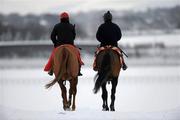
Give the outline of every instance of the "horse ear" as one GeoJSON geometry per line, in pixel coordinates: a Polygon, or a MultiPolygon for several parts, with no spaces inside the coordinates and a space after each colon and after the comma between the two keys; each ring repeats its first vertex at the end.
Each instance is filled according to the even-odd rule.
{"type": "Polygon", "coordinates": [[[75,23],[73,26],[75,30],[75,23]]]}

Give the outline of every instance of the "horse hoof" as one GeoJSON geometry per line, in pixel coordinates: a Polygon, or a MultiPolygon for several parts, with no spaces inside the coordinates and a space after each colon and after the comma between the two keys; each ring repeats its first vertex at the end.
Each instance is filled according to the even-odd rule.
{"type": "Polygon", "coordinates": [[[70,111],[70,107],[69,106],[65,106],[63,107],[64,111],[70,111]]]}
{"type": "Polygon", "coordinates": [[[115,108],[112,106],[110,106],[110,111],[115,111],[115,108]]]}
{"type": "Polygon", "coordinates": [[[115,109],[111,109],[111,111],[115,111],[115,109]]]}
{"type": "Polygon", "coordinates": [[[103,107],[102,111],[109,111],[109,107],[108,106],[103,104],[103,106],[101,107],[103,107]]]}
{"type": "Polygon", "coordinates": [[[72,107],[72,111],[75,111],[75,108],[77,107],[73,106],[72,107]]]}
{"type": "Polygon", "coordinates": [[[102,111],[109,111],[109,108],[107,107],[105,108],[103,108],[102,111]]]}
{"type": "Polygon", "coordinates": [[[64,108],[64,111],[70,111],[70,108],[64,108]]]}

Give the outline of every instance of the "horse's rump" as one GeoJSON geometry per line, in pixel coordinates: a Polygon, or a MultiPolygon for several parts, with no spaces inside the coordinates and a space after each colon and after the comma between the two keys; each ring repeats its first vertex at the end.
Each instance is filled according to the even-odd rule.
{"type": "Polygon", "coordinates": [[[78,76],[79,68],[78,55],[79,54],[77,48],[73,46],[69,45],[61,45],[60,47],[56,48],[56,49],[53,60],[54,61],[53,64],[53,70],[55,74],[55,76],[58,80],[62,79],[63,80],[71,79],[76,77],[78,76]]]}
{"type": "Polygon", "coordinates": [[[119,53],[115,51],[110,48],[106,48],[105,50],[100,51],[97,55],[96,59],[96,63],[98,71],[99,71],[104,68],[101,68],[103,62],[102,62],[105,57],[108,54],[110,60],[109,61],[105,61],[105,64],[108,64],[110,67],[109,72],[111,72],[111,76],[114,77],[118,77],[119,75],[120,69],[122,65],[120,64],[122,63],[121,60],[119,53]],[[110,62],[111,63],[106,63],[106,62],[110,62]]]}

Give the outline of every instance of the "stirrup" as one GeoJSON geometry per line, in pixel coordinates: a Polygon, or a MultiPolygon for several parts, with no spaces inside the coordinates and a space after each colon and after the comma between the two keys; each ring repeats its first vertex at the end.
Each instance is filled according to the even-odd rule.
{"type": "Polygon", "coordinates": [[[47,73],[51,76],[53,75],[53,71],[51,70],[47,73]]]}
{"type": "Polygon", "coordinates": [[[122,68],[124,71],[128,68],[126,64],[124,63],[122,67],[122,68]]]}
{"type": "Polygon", "coordinates": [[[78,75],[78,76],[82,76],[83,74],[79,72],[78,75]]]}

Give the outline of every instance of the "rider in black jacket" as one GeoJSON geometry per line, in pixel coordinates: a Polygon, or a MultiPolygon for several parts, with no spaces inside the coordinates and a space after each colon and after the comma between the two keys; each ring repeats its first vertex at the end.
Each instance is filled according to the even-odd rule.
{"type": "Polygon", "coordinates": [[[104,14],[104,21],[105,21],[104,23],[99,26],[101,27],[99,27],[97,32],[96,35],[97,40],[101,43],[101,47],[102,46],[110,45],[115,46],[117,47],[117,42],[121,39],[122,33],[121,35],[121,31],[118,25],[112,22],[112,16],[110,12],[108,10],[108,12],[104,14]]]}
{"type": "MultiPolygon", "coordinates": [[[[112,22],[112,15],[108,10],[108,12],[104,14],[103,19],[104,17],[104,23],[100,25],[96,34],[96,36],[97,40],[101,43],[100,46],[103,46],[110,45],[118,47],[118,43],[117,42],[121,39],[122,35],[121,30],[118,25],[112,22]]],[[[126,70],[127,68],[126,64],[123,61],[123,70],[126,70]]]]}

